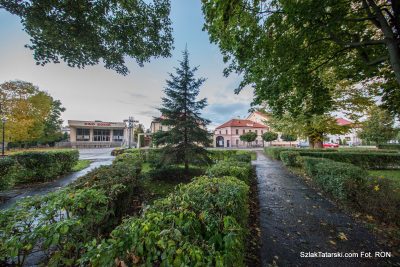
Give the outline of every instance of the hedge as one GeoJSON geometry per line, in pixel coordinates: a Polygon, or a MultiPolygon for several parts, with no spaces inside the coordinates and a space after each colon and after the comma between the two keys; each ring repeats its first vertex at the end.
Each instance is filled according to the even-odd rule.
{"type": "Polygon", "coordinates": [[[140,194],[140,188],[138,188],[138,164],[126,161],[118,161],[109,166],[103,166],[94,170],[63,189],[43,196],[31,198],[19,202],[12,208],[0,211],[0,265],[14,263],[18,266],[23,266],[26,258],[36,250],[50,251],[49,259],[45,266],[76,266],[79,259],[85,248],[85,243],[109,233],[132,208],[133,198],[140,194]]]}
{"type": "Polygon", "coordinates": [[[8,189],[16,184],[39,182],[43,182],[52,180],[63,174],[70,172],[77,163],[79,158],[79,152],[76,150],[54,150],[50,151],[30,152],[18,153],[5,158],[0,158],[0,175],[1,179],[0,184],[0,190],[8,189]]]}
{"type": "Polygon", "coordinates": [[[207,173],[210,177],[214,177],[233,176],[247,183],[249,183],[252,173],[252,168],[250,163],[241,162],[235,161],[231,161],[227,160],[229,161],[220,161],[212,166],[208,168],[207,173]]]}
{"type": "Polygon", "coordinates": [[[282,151],[280,154],[280,158],[283,163],[287,166],[297,166],[298,164],[298,158],[300,157],[300,153],[297,151],[292,151],[288,150],[290,151],[282,151]]]}
{"type": "Polygon", "coordinates": [[[400,150],[400,144],[380,144],[376,146],[380,149],[387,149],[396,150],[400,150]]]}
{"type": "Polygon", "coordinates": [[[367,171],[351,164],[338,162],[326,159],[317,159],[308,157],[304,157],[302,160],[305,171],[322,189],[330,193],[335,197],[341,200],[349,200],[351,201],[356,200],[356,193],[364,188],[368,174],[367,171]]]}
{"type": "Polygon", "coordinates": [[[359,167],[366,169],[383,169],[400,168],[400,154],[390,153],[377,153],[371,152],[363,153],[341,152],[328,153],[311,151],[299,150],[300,156],[307,156],[312,157],[325,158],[333,160],[338,162],[349,163],[353,164],[359,167]]]}
{"type": "Polygon", "coordinates": [[[88,251],[80,261],[81,265],[102,266],[124,265],[157,266],[244,266],[245,237],[246,233],[245,227],[248,215],[248,186],[243,182],[233,177],[215,178],[199,177],[192,182],[178,187],[176,191],[164,199],[158,201],[139,218],[131,218],[125,221],[112,232],[111,239],[88,243],[88,251]]]}

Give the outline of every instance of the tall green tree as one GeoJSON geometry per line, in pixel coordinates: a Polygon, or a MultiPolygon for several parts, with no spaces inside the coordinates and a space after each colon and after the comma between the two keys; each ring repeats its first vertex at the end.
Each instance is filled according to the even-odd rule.
{"type": "Polygon", "coordinates": [[[66,137],[61,133],[61,129],[63,121],[61,118],[62,113],[66,110],[62,105],[62,104],[59,100],[55,100],[51,98],[52,102],[50,111],[44,122],[44,126],[43,135],[40,139],[41,139],[40,142],[43,143],[53,145],[54,143],[55,142],[60,141],[66,137]]]}
{"type": "MultiPolygon", "coordinates": [[[[353,85],[363,82],[366,88],[372,83],[376,83],[386,107],[395,114],[400,114],[400,18],[400,5],[398,1],[363,0],[290,1],[282,0],[261,1],[257,0],[203,0],[203,12],[206,20],[205,29],[209,32],[211,40],[219,45],[224,56],[224,60],[231,63],[225,72],[237,71],[244,73],[244,79],[239,89],[248,84],[255,84],[256,92],[256,101],[266,100],[278,107],[282,106],[286,100],[297,96],[308,89],[288,84],[293,77],[297,81],[301,81],[301,76],[295,77],[298,64],[304,65],[304,71],[321,80],[325,87],[336,90],[335,85],[344,80],[353,85]],[[324,80],[324,76],[335,77],[324,80]]],[[[315,113],[312,115],[323,115],[315,113]]]]}
{"type": "Polygon", "coordinates": [[[166,164],[179,164],[183,163],[185,167],[185,173],[188,174],[189,166],[190,163],[209,162],[208,152],[204,147],[210,145],[210,137],[205,127],[210,122],[206,119],[202,118],[200,112],[207,104],[206,98],[199,100],[196,99],[205,80],[204,78],[195,78],[195,74],[197,67],[191,68],[189,62],[189,55],[187,49],[183,53],[183,59],[175,70],[175,74],[169,73],[170,79],[166,81],[167,85],[163,92],[167,95],[162,98],[162,107],[158,108],[165,118],[161,121],[162,125],[170,126],[170,131],[160,131],[154,134],[154,144],[158,146],[163,145],[161,149],[163,153],[162,161],[166,164]]]}
{"type": "Polygon", "coordinates": [[[267,131],[269,132],[265,132],[262,136],[262,138],[265,142],[269,142],[271,146],[272,142],[273,141],[274,141],[278,139],[278,134],[274,132],[270,131],[267,131]]]}
{"type": "Polygon", "coordinates": [[[173,42],[171,24],[169,17],[170,11],[170,0],[153,0],[149,1],[141,0],[129,1],[119,0],[109,1],[97,0],[93,1],[87,0],[72,1],[62,0],[53,1],[43,0],[0,0],[0,7],[20,17],[24,29],[30,36],[30,44],[25,46],[34,51],[34,58],[39,65],[44,65],[50,62],[58,63],[64,60],[69,66],[82,68],[88,65],[96,65],[102,60],[106,68],[115,70],[119,73],[126,75],[128,71],[124,60],[128,57],[134,58],[140,66],[149,61],[153,57],[169,57],[173,42]]]}
{"type": "Polygon", "coordinates": [[[382,144],[388,141],[396,138],[397,131],[394,127],[394,121],[393,116],[386,111],[378,107],[375,107],[370,109],[368,117],[366,121],[362,123],[362,129],[359,135],[360,138],[367,141],[372,141],[378,144],[382,144]]]}

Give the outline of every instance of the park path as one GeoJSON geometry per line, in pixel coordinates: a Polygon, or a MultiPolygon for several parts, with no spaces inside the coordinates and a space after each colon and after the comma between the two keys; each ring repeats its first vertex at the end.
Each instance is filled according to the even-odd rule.
{"type": "Polygon", "coordinates": [[[272,160],[265,156],[262,151],[257,151],[257,160],[253,161],[257,173],[260,205],[261,250],[262,266],[369,266],[400,266],[400,258],[361,258],[361,252],[390,251],[378,243],[374,237],[368,230],[341,211],[317,192],[309,187],[298,177],[290,172],[278,161],[272,160]],[[300,252],[355,252],[359,254],[360,258],[308,258],[300,257],[300,252]]]}
{"type": "Polygon", "coordinates": [[[63,176],[53,181],[48,182],[30,186],[30,187],[21,188],[10,190],[0,192],[1,196],[2,196],[8,199],[0,205],[0,210],[8,208],[19,200],[26,197],[38,195],[43,195],[61,188],[71,183],[80,177],[86,174],[92,170],[100,166],[105,165],[110,165],[114,157],[110,155],[112,149],[106,148],[108,149],[84,149],[80,150],[80,159],[88,159],[92,161],[90,165],[86,168],[80,171],[71,173],[63,176]]]}

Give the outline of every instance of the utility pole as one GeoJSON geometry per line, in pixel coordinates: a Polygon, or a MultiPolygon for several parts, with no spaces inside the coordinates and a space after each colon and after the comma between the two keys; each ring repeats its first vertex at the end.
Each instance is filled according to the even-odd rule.
{"type": "Polygon", "coordinates": [[[132,116],[128,116],[130,117],[126,120],[124,120],[125,124],[127,121],[128,125],[128,148],[131,148],[132,130],[134,126],[134,122],[135,123],[139,122],[132,117],[132,116]]]}

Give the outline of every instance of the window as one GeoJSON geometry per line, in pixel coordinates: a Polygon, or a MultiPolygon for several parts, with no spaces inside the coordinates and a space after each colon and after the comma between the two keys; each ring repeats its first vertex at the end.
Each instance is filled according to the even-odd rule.
{"type": "Polygon", "coordinates": [[[248,131],[251,132],[251,129],[248,131]]]}
{"type": "Polygon", "coordinates": [[[255,144],[257,145],[258,144],[258,140],[255,140],[255,144]]]}
{"type": "Polygon", "coordinates": [[[239,130],[237,128],[236,130],[236,135],[240,134],[239,133],[239,130]]]}
{"type": "Polygon", "coordinates": [[[226,134],[228,134],[228,130],[226,130],[226,134]]]}
{"type": "Polygon", "coordinates": [[[110,141],[110,130],[106,129],[94,129],[93,132],[93,141],[105,142],[110,141]]]}
{"type": "Polygon", "coordinates": [[[261,130],[261,134],[263,134],[263,130],[261,130]]]}
{"type": "Polygon", "coordinates": [[[90,129],[77,128],[76,139],[76,141],[90,141],[90,129]]]}
{"type": "Polygon", "coordinates": [[[243,129],[243,135],[245,133],[245,129],[243,129]]]}
{"type": "Polygon", "coordinates": [[[221,131],[219,131],[219,134],[221,134],[221,131]]]}
{"type": "MultiPolygon", "coordinates": [[[[236,142],[236,146],[239,146],[239,140],[237,138],[236,142]]],[[[237,131],[238,131],[238,130],[237,129],[237,131]]]]}
{"type": "Polygon", "coordinates": [[[113,141],[114,141],[118,142],[123,141],[124,134],[124,130],[122,129],[114,129],[113,132],[113,141]]]}
{"type": "Polygon", "coordinates": [[[258,134],[258,130],[255,130],[255,133],[258,134]]]}

